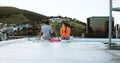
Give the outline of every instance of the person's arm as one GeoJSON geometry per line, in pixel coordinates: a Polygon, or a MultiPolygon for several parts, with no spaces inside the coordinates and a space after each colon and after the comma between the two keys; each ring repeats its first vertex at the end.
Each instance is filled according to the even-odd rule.
{"type": "Polygon", "coordinates": [[[71,30],[71,29],[69,28],[68,33],[70,36],[71,30]]]}
{"type": "Polygon", "coordinates": [[[41,30],[39,36],[40,41],[41,39],[42,34],[43,36],[43,27],[41,27],[41,30]]]}
{"type": "Polygon", "coordinates": [[[43,32],[41,32],[40,34],[42,37],[43,33],[43,32]]]}
{"type": "Polygon", "coordinates": [[[60,36],[62,36],[62,28],[60,28],[60,36]]]}
{"type": "Polygon", "coordinates": [[[51,38],[53,34],[53,30],[51,26],[50,27],[50,32],[51,38]]]}

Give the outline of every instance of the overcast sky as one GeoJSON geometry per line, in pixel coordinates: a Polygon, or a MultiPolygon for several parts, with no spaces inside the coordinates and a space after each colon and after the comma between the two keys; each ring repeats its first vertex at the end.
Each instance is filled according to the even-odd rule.
{"type": "MultiPolygon", "coordinates": [[[[11,6],[16,7],[22,9],[28,10],[38,13],[48,16],[55,16],[60,15],[65,17],[65,16],[73,18],[75,18],[86,23],[86,21],[87,23],[86,18],[93,16],[109,16],[109,0],[0,0],[0,6],[11,6]]],[[[116,23],[120,24],[120,12],[113,12],[113,17],[115,17],[115,25],[116,23]]],[[[120,7],[120,0],[113,0],[113,7],[120,7]]]]}

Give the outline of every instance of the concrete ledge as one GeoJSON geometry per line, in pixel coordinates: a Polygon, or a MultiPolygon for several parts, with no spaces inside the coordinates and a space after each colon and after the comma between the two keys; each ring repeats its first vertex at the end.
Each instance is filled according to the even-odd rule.
{"type": "Polygon", "coordinates": [[[3,41],[0,41],[0,47],[5,46],[6,46],[13,43],[23,42],[28,39],[24,38],[21,38],[23,39],[16,39],[3,41]]]}

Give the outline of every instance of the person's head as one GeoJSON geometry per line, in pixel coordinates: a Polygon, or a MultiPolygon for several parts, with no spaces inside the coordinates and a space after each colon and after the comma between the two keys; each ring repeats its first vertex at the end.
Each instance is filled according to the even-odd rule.
{"type": "Polygon", "coordinates": [[[65,22],[64,21],[62,26],[65,27],[64,33],[65,32],[66,34],[67,30],[67,27],[69,27],[68,23],[65,22]]]}
{"type": "Polygon", "coordinates": [[[65,22],[63,22],[63,26],[68,27],[68,24],[65,22]]]}
{"type": "Polygon", "coordinates": [[[45,20],[45,24],[48,25],[49,25],[49,20],[45,20]]]}

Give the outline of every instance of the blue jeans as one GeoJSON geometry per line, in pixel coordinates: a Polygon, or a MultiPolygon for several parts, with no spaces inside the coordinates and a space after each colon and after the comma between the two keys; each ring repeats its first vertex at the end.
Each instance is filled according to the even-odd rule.
{"type": "Polygon", "coordinates": [[[68,38],[62,37],[61,37],[62,40],[70,40],[69,36],[68,38]]]}

